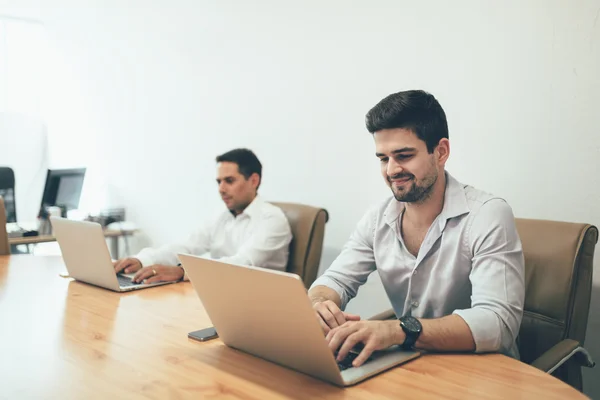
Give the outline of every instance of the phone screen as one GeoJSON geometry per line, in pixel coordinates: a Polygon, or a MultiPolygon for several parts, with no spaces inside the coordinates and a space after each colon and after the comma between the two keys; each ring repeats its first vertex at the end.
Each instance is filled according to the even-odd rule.
{"type": "Polygon", "coordinates": [[[209,327],[211,328],[207,328],[195,331],[188,333],[188,337],[197,340],[201,341],[205,341],[217,338],[219,336],[218,335],[215,328],[213,327],[209,327]]]}

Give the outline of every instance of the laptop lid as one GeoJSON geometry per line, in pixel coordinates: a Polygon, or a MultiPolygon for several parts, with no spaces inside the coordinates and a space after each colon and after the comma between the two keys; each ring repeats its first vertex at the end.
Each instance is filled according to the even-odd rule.
{"type": "Polygon", "coordinates": [[[238,266],[184,254],[178,256],[221,339],[226,345],[330,382],[340,385],[344,383],[333,354],[328,347],[303,283],[297,275],[254,267],[238,266]]]}
{"type": "Polygon", "coordinates": [[[57,217],[50,217],[54,234],[59,244],[65,264],[70,276],[77,280],[117,291],[120,291],[118,280],[114,271],[111,258],[101,226],[97,223],[84,221],[75,221],[57,217]]]}

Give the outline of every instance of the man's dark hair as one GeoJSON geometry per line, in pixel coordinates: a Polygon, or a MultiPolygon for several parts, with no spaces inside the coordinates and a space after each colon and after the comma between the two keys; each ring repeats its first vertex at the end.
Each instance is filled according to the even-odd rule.
{"type": "Polygon", "coordinates": [[[262,179],[262,165],[256,155],[251,150],[244,148],[237,148],[229,151],[216,157],[216,162],[232,162],[237,164],[239,172],[247,179],[254,173],[257,173],[259,177],[259,187],[262,179]]]}
{"type": "Polygon", "coordinates": [[[431,154],[442,138],[448,138],[448,127],[445,113],[438,101],[431,94],[421,90],[411,90],[391,94],[383,99],[366,114],[366,127],[371,134],[381,130],[401,128],[412,130],[419,139],[425,142],[428,152],[431,154]]]}

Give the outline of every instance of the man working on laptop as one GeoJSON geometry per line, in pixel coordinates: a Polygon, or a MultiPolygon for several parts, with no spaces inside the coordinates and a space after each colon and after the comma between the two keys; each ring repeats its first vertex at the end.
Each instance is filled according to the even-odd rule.
{"type": "Polygon", "coordinates": [[[156,249],[146,248],[134,257],[119,260],[114,263],[115,271],[129,273],[137,272],[133,279],[136,282],[152,283],[162,281],[178,281],[184,279],[184,270],[179,264],[177,253],[188,253],[194,255],[206,255],[213,259],[234,264],[263,267],[284,271],[288,260],[289,246],[292,236],[288,221],[282,210],[259,197],[257,191],[261,182],[262,165],[254,153],[246,149],[235,149],[217,157],[217,180],[219,192],[228,210],[220,214],[213,223],[202,227],[185,242],[177,245],[169,245],[156,249]]]}
{"type": "Polygon", "coordinates": [[[338,360],[342,360],[357,343],[364,346],[352,366],[360,366],[374,351],[397,345],[405,347],[437,351],[452,351],[499,352],[519,358],[516,340],[522,318],[524,299],[524,259],[511,208],[504,200],[459,182],[444,170],[450,153],[446,115],[438,102],[431,94],[421,91],[407,91],[393,94],[385,98],[369,111],[366,117],[366,126],[374,138],[376,155],[380,159],[382,176],[394,195],[365,214],[341,253],[328,270],[311,287],[309,294],[332,351],[338,351],[338,360]],[[359,317],[342,311],[370,274],[377,270],[399,321],[361,321],[359,317]]]}

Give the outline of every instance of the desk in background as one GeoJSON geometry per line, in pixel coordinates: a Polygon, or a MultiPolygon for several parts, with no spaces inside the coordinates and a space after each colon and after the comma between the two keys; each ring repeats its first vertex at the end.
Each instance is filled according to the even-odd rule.
{"type": "Polygon", "coordinates": [[[51,256],[12,255],[0,257],[0,398],[145,399],[221,398],[236,399],[314,398],[327,399],[412,399],[433,398],[468,399],[584,399],[584,395],[554,377],[521,362],[499,354],[477,355],[426,355],[346,389],[340,388],[227,347],[218,340],[201,343],[187,338],[187,332],[212,325],[189,281],[121,294],[59,277],[64,268],[61,257],[51,256]]]}
{"type": "MultiPolygon", "coordinates": [[[[111,256],[114,258],[118,258],[119,252],[119,238],[134,235],[137,231],[137,229],[124,229],[118,230],[104,229],[104,236],[111,239],[110,246],[111,256]]],[[[51,235],[40,235],[38,236],[21,237],[13,238],[9,238],[9,245],[25,245],[42,243],[53,242],[57,239],[51,235]]]]}

